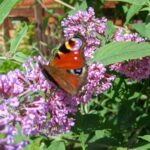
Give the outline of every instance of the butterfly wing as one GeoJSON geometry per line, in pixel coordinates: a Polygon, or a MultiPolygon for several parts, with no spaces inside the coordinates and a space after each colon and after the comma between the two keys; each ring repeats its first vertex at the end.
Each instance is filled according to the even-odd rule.
{"type": "Polygon", "coordinates": [[[62,53],[58,52],[58,53],[54,59],[50,64],[50,66],[57,66],[57,68],[64,69],[75,69],[83,67],[85,65],[84,62],[83,54],[82,50],[77,50],[79,51],[71,51],[67,53],[63,54],[65,53],[62,53]]]}
{"type": "Polygon", "coordinates": [[[81,88],[84,83],[85,83],[85,79],[87,75],[87,67],[84,62],[84,58],[82,48],[83,50],[83,41],[79,38],[72,38],[66,42],[61,46],[53,60],[47,65],[41,65],[41,66],[43,72],[46,77],[47,78],[51,80],[61,88],[68,93],[72,95],[76,95],[81,88]]]}
{"type": "Polygon", "coordinates": [[[53,80],[58,84],[58,86],[71,95],[76,95],[84,83],[86,81],[84,80],[87,75],[87,67],[85,66],[83,67],[81,72],[80,75],[74,74],[65,69],[59,69],[55,67],[51,66],[50,67],[48,66],[44,66],[44,68],[50,76],[52,79],[53,80]]]}

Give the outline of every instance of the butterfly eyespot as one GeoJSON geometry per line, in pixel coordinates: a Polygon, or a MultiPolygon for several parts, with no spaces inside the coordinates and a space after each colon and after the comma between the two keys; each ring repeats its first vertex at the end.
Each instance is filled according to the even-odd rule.
{"type": "Polygon", "coordinates": [[[70,49],[72,51],[80,50],[83,45],[83,41],[79,38],[73,38],[71,39],[65,43],[67,49],[70,49]]]}
{"type": "Polygon", "coordinates": [[[76,75],[81,75],[82,73],[82,68],[78,68],[80,69],[72,69],[68,70],[69,72],[70,73],[76,75]]]}

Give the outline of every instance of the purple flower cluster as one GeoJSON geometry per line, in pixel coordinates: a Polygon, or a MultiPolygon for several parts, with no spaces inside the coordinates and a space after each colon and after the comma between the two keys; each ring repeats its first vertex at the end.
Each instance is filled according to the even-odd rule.
{"type": "MultiPolygon", "coordinates": [[[[74,124],[74,120],[73,116],[77,111],[77,105],[83,102],[85,103],[89,101],[92,95],[97,95],[104,92],[110,88],[115,77],[106,73],[106,69],[103,65],[99,64],[89,64],[88,69],[87,84],[83,87],[79,94],[73,97],[69,95],[62,90],[57,87],[53,82],[48,82],[43,75],[39,66],[38,62],[44,63],[40,57],[30,58],[23,66],[23,71],[17,70],[11,71],[5,75],[0,75],[0,131],[5,137],[0,139],[0,146],[8,149],[9,145],[11,148],[9,149],[20,149],[25,146],[29,142],[23,140],[22,142],[16,143],[14,139],[18,132],[17,123],[21,126],[22,131],[22,135],[28,135],[41,134],[48,135],[57,134],[61,133],[68,132],[74,124]]],[[[76,34],[81,34],[85,39],[86,45],[84,51],[86,60],[92,57],[92,55],[96,49],[96,48],[100,46],[100,42],[96,35],[98,34],[103,35],[105,31],[107,22],[106,18],[99,19],[95,17],[94,11],[91,7],[86,11],[80,11],[76,14],[65,19],[62,23],[64,30],[66,38],[71,37],[76,34]]]]}
{"type": "Polygon", "coordinates": [[[82,90],[80,94],[79,92],[79,95],[73,98],[76,100],[76,101],[86,103],[91,99],[92,95],[97,96],[99,94],[103,93],[109,89],[112,85],[112,81],[114,81],[115,77],[116,76],[111,75],[106,73],[106,68],[101,64],[96,63],[98,64],[96,64],[94,63],[90,65],[88,70],[87,83],[86,85],[82,87],[82,90]]]}
{"type": "Polygon", "coordinates": [[[5,135],[3,139],[0,139],[0,146],[6,149],[20,149],[30,143],[24,140],[19,143],[15,143],[14,139],[18,132],[16,125],[19,124],[22,129],[22,135],[28,135],[41,134],[48,135],[57,134],[61,133],[68,132],[74,124],[74,120],[73,116],[76,113],[78,104],[89,101],[92,93],[96,95],[105,91],[110,88],[111,82],[114,78],[106,74],[106,70],[103,65],[97,64],[92,64],[88,72],[88,78],[87,76],[88,83],[84,86],[82,91],[78,95],[73,97],[69,95],[62,90],[57,87],[53,82],[48,82],[43,75],[39,67],[38,62],[42,62],[40,57],[31,58],[23,65],[24,71],[16,70],[12,71],[5,75],[0,75],[0,92],[1,96],[0,103],[0,133],[5,135]]]}
{"type": "Polygon", "coordinates": [[[18,117],[18,114],[16,110],[18,108],[19,104],[18,99],[15,97],[3,98],[5,97],[1,96],[0,103],[0,133],[1,137],[0,142],[0,149],[13,150],[20,150],[24,147],[29,144],[29,142],[22,139],[23,140],[19,143],[15,142],[14,138],[18,135],[18,129],[16,127],[17,123],[19,123],[20,117],[18,117]],[[2,138],[3,137],[5,138],[2,138]]]}
{"type": "Polygon", "coordinates": [[[97,37],[97,34],[104,35],[106,28],[107,19],[104,17],[101,19],[95,17],[95,13],[93,8],[90,7],[87,11],[78,11],[75,15],[69,16],[62,21],[62,26],[64,29],[64,34],[67,39],[74,36],[74,35],[79,34],[83,36],[85,40],[86,44],[84,49],[84,53],[86,60],[92,57],[94,52],[100,45],[100,41],[97,37]]]}
{"type": "MultiPolygon", "coordinates": [[[[150,57],[145,57],[141,59],[131,60],[126,63],[117,63],[110,66],[111,70],[114,70],[124,75],[133,80],[141,81],[143,79],[147,79],[150,75],[150,57]]],[[[114,41],[132,41],[137,43],[142,42],[144,42],[146,39],[139,37],[137,33],[124,33],[122,29],[120,27],[116,33],[114,37],[114,41]]]]}
{"type": "MultiPolygon", "coordinates": [[[[96,96],[108,90],[111,86],[115,76],[106,73],[106,68],[101,64],[88,64],[88,68],[87,83],[83,86],[81,91],[77,95],[72,97],[59,88],[52,82],[48,82],[43,75],[39,66],[38,62],[44,63],[40,57],[36,57],[34,58],[30,58],[27,62],[23,64],[23,71],[17,70],[11,71],[5,75],[0,75],[0,133],[4,136],[0,140],[0,149],[6,149],[17,150],[21,149],[26,146],[29,142],[22,139],[22,141],[18,143],[15,140],[15,136],[17,136],[19,131],[18,132],[17,123],[21,126],[22,131],[21,135],[32,135],[39,134],[50,135],[68,132],[74,124],[74,120],[73,116],[77,113],[77,106],[82,103],[87,103],[91,99],[92,95],[96,96]]],[[[97,34],[104,36],[106,28],[107,19],[105,18],[100,19],[96,18],[93,8],[90,8],[86,11],[78,11],[74,16],[70,16],[62,21],[62,25],[64,28],[64,32],[66,39],[70,38],[77,34],[82,35],[85,39],[86,44],[84,50],[85,59],[87,60],[92,57],[96,49],[101,46],[100,40],[97,38],[97,34]]],[[[150,74],[150,60],[148,56],[144,58],[139,60],[133,60],[126,63],[118,63],[110,66],[111,69],[119,72],[133,79],[139,80],[147,78],[150,74]]],[[[116,33],[113,40],[116,41],[127,41],[142,42],[146,39],[141,38],[136,34],[122,33],[124,32],[120,29],[116,33]]]]}
{"type": "Polygon", "coordinates": [[[76,113],[77,107],[77,101],[72,101],[71,97],[61,90],[58,90],[56,86],[52,83],[47,82],[41,71],[37,62],[42,59],[38,58],[33,58],[28,60],[25,64],[23,64],[24,71],[16,70],[12,71],[5,75],[0,75],[0,97],[1,95],[0,102],[0,133],[4,135],[4,139],[0,139],[0,147],[7,149],[20,149],[28,144],[27,140],[20,143],[15,143],[14,139],[18,132],[16,125],[20,124],[22,131],[22,135],[28,135],[41,134],[50,135],[59,133],[63,133],[69,131],[74,124],[74,119],[68,115],[76,113]],[[53,93],[56,90],[58,91],[53,93]]]}
{"type": "MultiPolygon", "coordinates": [[[[98,39],[97,34],[104,36],[104,35],[106,28],[107,19],[104,17],[101,19],[95,17],[95,13],[93,8],[89,7],[87,11],[79,11],[74,15],[69,16],[62,21],[62,26],[64,29],[64,34],[67,40],[75,35],[81,35],[84,37],[85,41],[84,55],[86,60],[93,57],[93,54],[97,48],[101,46],[100,40],[98,39]]],[[[101,94],[110,88],[115,77],[106,73],[106,68],[101,64],[95,63],[97,64],[90,64],[88,67],[88,72],[87,83],[82,89],[81,93],[79,93],[79,95],[75,97],[75,101],[84,102],[88,102],[91,98],[92,94],[95,95],[101,94]]]]}

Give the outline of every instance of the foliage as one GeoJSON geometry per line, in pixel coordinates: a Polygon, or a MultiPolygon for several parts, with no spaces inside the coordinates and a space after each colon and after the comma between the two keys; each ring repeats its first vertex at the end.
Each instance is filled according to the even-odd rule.
{"type": "Polygon", "coordinates": [[[102,64],[107,65],[112,64],[117,62],[121,62],[127,60],[136,59],[141,57],[150,56],[150,52],[148,47],[150,47],[150,44],[148,43],[140,43],[140,44],[133,42],[117,42],[113,43],[114,42],[110,43],[97,50],[94,55],[96,56],[93,59],[93,61],[100,61],[102,64]]]}
{"type": "MultiPolygon", "coordinates": [[[[146,56],[150,56],[150,46],[149,42],[150,38],[150,18],[149,20],[150,12],[150,0],[141,0],[137,4],[137,0],[117,0],[118,4],[115,11],[124,23],[122,28],[126,31],[128,27],[134,32],[138,32],[140,36],[146,39],[146,42],[136,43],[131,40],[127,42],[114,42],[112,39],[116,31],[116,27],[112,22],[108,22],[106,31],[104,35],[105,36],[97,35],[101,42],[102,47],[98,47],[93,57],[90,61],[102,62],[107,67],[107,72],[116,76],[116,77],[110,89],[104,93],[92,96],[91,100],[87,103],[80,104],[77,114],[75,116],[76,121],[70,132],[68,133],[53,135],[40,134],[35,136],[29,137],[28,136],[22,137],[21,126],[17,124],[18,135],[15,138],[15,142],[19,142],[22,140],[26,140],[31,143],[22,149],[27,150],[29,149],[38,150],[107,150],[105,149],[114,150],[124,150],[126,149],[141,150],[150,148],[150,115],[149,117],[150,109],[150,78],[144,79],[138,82],[127,77],[114,70],[110,70],[108,65],[123,62],[128,63],[128,60],[141,59],[146,56]],[[120,12],[123,14],[120,16],[120,12]]],[[[8,49],[4,51],[0,55],[0,72],[5,73],[16,68],[23,70],[21,64],[25,62],[30,56],[34,56],[38,54],[37,49],[36,42],[31,33],[34,27],[32,24],[20,23],[16,30],[14,37],[7,43],[8,49]]],[[[52,37],[56,36],[56,39],[59,39],[59,33],[61,28],[60,23],[67,14],[74,15],[79,10],[85,10],[90,6],[95,7],[96,16],[102,16],[106,13],[103,10],[105,0],[99,0],[93,1],[87,0],[82,2],[81,0],[65,0],[64,2],[73,6],[76,10],[69,10],[69,8],[64,8],[65,13],[63,17],[54,14],[58,22],[58,27],[52,37]]],[[[0,5],[0,16],[0,23],[2,23],[10,11],[17,2],[17,0],[10,2],[10,0],[3,0],[0,5]]],[[[34,100],[34,97],[38,97],[36,92],[26,96],[34,100]]],[[[44,27],[48,26],[48,18],[44,18],[44,27]]],[[[49,17],[55,13],[49,10],[49,17]]],[[[2,99],[2,95],[0,92],[0,100],[2,99]]],[[[1,134],[0,140],[4,137],[1,134]]],[[[112,19],[116,19],[112,14],[112,19]]],[[[44,98],[43,93],[39,92],[44,98]]],[[[23,96],[21,103],[25,98],[23,96]]]]}

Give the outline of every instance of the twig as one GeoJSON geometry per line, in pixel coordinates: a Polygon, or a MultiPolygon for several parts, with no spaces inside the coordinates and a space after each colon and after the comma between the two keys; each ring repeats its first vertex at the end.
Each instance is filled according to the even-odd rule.
{"type": "Polygon", "coordinates": [[[75,10],[75,8],[68,4],[60,0],[54,0],[54,1],[63,5],[71,9],[75,10]]]}
{"type": "Polygon", "coordinates": [[[129,139],[128,145],[128,149],[130,149],[130,148],[135,141],[135,140],[138,136],[142,130],[145,126],[144,124],[143,126],[142,126],[136,130],[134,135],[129,139]]]}

